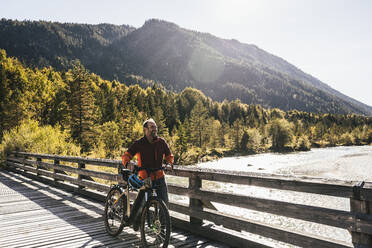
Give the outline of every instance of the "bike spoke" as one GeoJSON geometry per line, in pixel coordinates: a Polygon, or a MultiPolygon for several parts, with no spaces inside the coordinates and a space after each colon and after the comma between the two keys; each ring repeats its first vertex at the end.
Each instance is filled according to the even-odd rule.
{"type": "Polygon", "coordinates": [[[105,224],[106,230],[110,235],[114,236],[118,235],[121,231],[124,225],[123,220],[123,216],[125,212],[123,201],[123,198],[119,199],[119,198],[121,194],[119,190],[117,189],[113,189],[113,190],[109,192],[108,197],[105,208],[105,215],[104,213],[105,220],[105,224]]]}
{"type": "Polygon", "coordinates": [[[157,200],[153,200],[149,206],[144,210],[143,218],[144,218],[142,225],[142,236],[145,246],[153,246],[160,247],[167,246],[169,241],[170,235],[170,222],[168,213],[165,205],[157,200]]]}

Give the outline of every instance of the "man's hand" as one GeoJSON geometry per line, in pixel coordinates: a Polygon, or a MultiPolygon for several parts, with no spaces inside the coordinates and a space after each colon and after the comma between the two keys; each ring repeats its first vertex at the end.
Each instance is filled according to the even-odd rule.
{"type": "Polygon", "coordinates": [[[135,163],[134,163],[130,161],[128,163],[127,161],[126,168],[128,169],[132,171],[133,171],[135,167],[135,163]]]}
{"type": "Polygon", "coordinates": [[[165,167],[165,171],[173,171],[173,165],[169,164],[166,164],[165,167]]]}

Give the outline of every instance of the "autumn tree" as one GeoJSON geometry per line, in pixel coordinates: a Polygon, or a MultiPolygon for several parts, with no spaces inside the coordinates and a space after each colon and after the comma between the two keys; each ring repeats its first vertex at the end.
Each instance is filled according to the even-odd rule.
{"type": "Polygon", "coordinates": [[[69,100],[70,114],[71,118],[70,123],[71,136],[82,146],[82,151],[86,152],[92,147],[95,134],[93,126],[97,123],[96,118],[97,113],[97,109],[94,103],[94,97],[92,88],[93,86],[88,73],[86,69],[77,61],[74,65],[73,69],[69,71],[69,88],[70,96],[69,100]]]}
{"type": "Polygon", "coordinates": [[[206,109],[201,102],[202,101],[198,101],[194,106],[190,114],[190,125],[192,141],[199,147],[201,148],[205,141],[205,137],[210,128],[208,125],[207,120],[207,111],[206,109]]]}
{"type": "Polygon", "coordinates": [[[287,120],[283,119],[274,119],[268,126],[268,132],[272,139],[272,148],[275,150],[282,150],[286,147],[285,146],[289,145],[292,140],[293,135],[292,133],[293,131],[292,126],[287,120]]]}

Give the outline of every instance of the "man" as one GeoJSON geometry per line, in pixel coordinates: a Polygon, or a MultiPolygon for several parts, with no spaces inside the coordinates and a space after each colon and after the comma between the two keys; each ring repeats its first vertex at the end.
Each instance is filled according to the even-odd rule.
{"type": "MultiPolygon", "coordinates": [[[[167,164],[173,164],[174,158],[170,150],[168,145],[164,139],[157,136],[157,125],[153,119],[147,119],[143,124],[143,128],[144,136],[133,143],[125,153],[122,157],[124,167],[133,170],[133,164],[128,162],[135,156],[137,156],[138,166],[146,168],[161,168],[163,163],[164,158],[167,164]]],[[[168,206],[168,191],[165,179],[165,174],[163,170],[158,170],[151,173],[152,174],[148,176],[146,170],[140,170],[138,175],[140,179],[144,179],[150,176],[153,184],[159,186],[156,192],[159,198],[162,199],[168,206]]],[[[172,166],[167,166],[166,170],[172,170],[172,166]]]]}

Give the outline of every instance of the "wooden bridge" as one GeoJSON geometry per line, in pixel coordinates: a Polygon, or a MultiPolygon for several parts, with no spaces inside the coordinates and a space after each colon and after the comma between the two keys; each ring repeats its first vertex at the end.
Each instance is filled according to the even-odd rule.
{"type": "MultiPolygon", "coordinates": [[[[171,247],[343,247],[372,247],[372,183],[292,177],[262,174],[207,171],[179,167],[170,173],[175,179],[168,180],[171,197],[170,207],[173,227],[171,247]],[[286,199],[270,199],[263,195],[253,196],[243,192],[245,188],[265,189],[269,192],[290,192],[294,194],[307,194],[316,203],[317,196],[348,200],[347,209],[292,202],[286,199]],[[313,232],[306,230],[298,230],[285,224],[286,220],[297,223],[316,225],[340,232],[346,237],[340,240],[313,232]],[[231,209],[238,208],[237,212],[242,214],[233,215],[220,209],[231,209]],[[258,217],[270,215],[269,221],[252,218],[253,211],[258,217]],[[231,192],[209,189],[219,187],[221,182],[231,192]],[[285,225],[278,225],[277,217],[285,225]]],[[[7,157],[7,170],[0,170],[0,247],[138,247],[140,243],[139,233],[129,228],[125,228],[122,234],[116,238],[111,237],[106,234],[102,220],[104,198],[110,184],[119,180],[116,171],[121,162],[114,160],[95,159],[14,152],[7,157]]]]}

